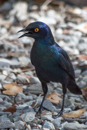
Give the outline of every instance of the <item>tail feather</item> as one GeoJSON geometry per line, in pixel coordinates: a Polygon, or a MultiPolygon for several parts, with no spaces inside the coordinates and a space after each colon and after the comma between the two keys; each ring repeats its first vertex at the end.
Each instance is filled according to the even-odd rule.
{"type": "Polygon", "coordinates": [[[82,93],[81,89],[79,87],[75,82],[76,81],[71,80],[68,85],[67,87],[71,93],[81,95],[82,93]]]}
{"type": "Polygon", "coordinates": [[[82,89],[82,94],[85,100],[87,101],[87,87],[86,87],[82,89]]]}

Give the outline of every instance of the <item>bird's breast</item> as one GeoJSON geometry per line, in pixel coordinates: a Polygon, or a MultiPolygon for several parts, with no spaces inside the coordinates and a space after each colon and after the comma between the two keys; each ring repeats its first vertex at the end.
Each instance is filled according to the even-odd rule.
{"type": "Polygon", "coordinates": [[[46,47],[42,46],[36,46],[38,47],[34,46],[33,45],[31,52],[31,60],[32,64],[36,67],[40,67],[44,64],[45,66],[50,59],[51,59],[51,54],[47,51],[50,50],[46,47]]]}
{"type": "Polygon", "coordinates": [[[58,56],[55,51],[54,48],[42,46],[41,47],[39,46],[40,47],[33,46],[32,50],[31,51],[31,61],[34,66],[35,66],[36,72],[40,80],[46,81],[61,82],[62,78],[63,80],[66,74],[61,68],[58,64],[58,56]]]}

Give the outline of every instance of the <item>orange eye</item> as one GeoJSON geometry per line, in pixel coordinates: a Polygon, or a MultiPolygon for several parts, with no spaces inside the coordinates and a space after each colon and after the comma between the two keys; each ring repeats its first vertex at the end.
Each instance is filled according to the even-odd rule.
{"type": "Polygon", "coordinates": [[[37,32],[39,31],[39,28],[35,28],[34,31],[37,32]]]}

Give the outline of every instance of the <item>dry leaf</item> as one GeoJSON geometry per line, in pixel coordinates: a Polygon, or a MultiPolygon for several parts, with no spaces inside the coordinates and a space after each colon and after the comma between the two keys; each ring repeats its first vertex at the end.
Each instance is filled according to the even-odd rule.
{"type": "Polygon", "coordinates": [[[84,114],[86,111],[85,109],[78,109],[80,110],[70,112],[68,113],[64,113],[62,116],[65,118],[76,118],[84,114]]]}
{"type": "Polygon", "coordinates": [[[16,113],[16,107],[14,103],[12,106],[3,110],[3,112],[11,112],[13,114],[15,111],[16,113]]]}
{"type": "Polygon", "coordinates": [[[4,27],[8,29],[8,27],[9,29],[12,23],[8,22],[5,22],[4,25],[4,27]]]}
{"type": "Polygon", "coordinates": [[[75,29],[80,31],[86,34],[87,34],[87,23],[82,23],[78,25],[78,27],[77,25],[75,29]]]}
{"type": "Polygon", "coordinates": [[[4,88],[7,90],[3,91],[4,94],[11,95],[15,95],[19,93],[19,92],[23,92],[23,88],[19,85],[12,83],[6,83],[8,84],[4,84],[3,87],[4,88]]]}
{"type": "Polygon", "coordinates": [[[69,34],[69,30],[67,29],[65,30],[63,30],[64,35],[65,34],[69,34]]]}
{"type": "Polygon", "coordinates": [[[64,3],[63,1],[52,1],[51,4],[54,5],[55,5],[57,6],[62,5],[63,7],[64,3]]]}
{"type": "Polygon", "coordinates": [[[7,55],[9,57],[13,56],[14,53],[10,52],[8,52],[7,55]]]}
{"type": "Polygon", "coordinates": [[[79,63],[77,66],[79,67],[83,67],[87,68],[87,60],[83,60],[80,62],[79,63]]]}
{"type": "Polygon", "coordinates": [[[66,14],[70,16],[70,18],[77,18],[82,19],[82,16],[78,14],[73,10],[66,10],[66,12],[65,10],[66,14]]]}
{"type": "Polygon", "coordinates": [[[82,55],[78,56],[78,59],[81,60],[87,60],[87,55],[82,55]]]}
{"type": "Polygon", "coordinates": [[[87,23],[85,26],[85,29],[87,29],[87,23]]]}
{"type": "Polygon", "coordinates": [[[8,0],[0,0],[0,5],[7,1],[8,0]]]}
{"type": "Polygon", "coordinates": [[[32,77],[29,75],[24,74],[26,73],[22,73],[19,75],[26,77],[27,82],[30,83],[30,80],[28,80],[32,77]]]}
{"type": "Polygon", "coordinates": [[[87,87],[86,87],[82,89],[82,94],[85,100],[87,101],[87,87]]]}
{"type": "Polygon", "coordinates": [[[2,92],[4,89],[2,87],[0,90],[2,92]]]}
{"type": "Polygon", "coordinates": [[[49,100],[53,103],[56,104],[58,104],[60,100],[63,100],[58,96],[62,96],[58,93],[54,92],[52,93],[45,98],[49,100]]]}

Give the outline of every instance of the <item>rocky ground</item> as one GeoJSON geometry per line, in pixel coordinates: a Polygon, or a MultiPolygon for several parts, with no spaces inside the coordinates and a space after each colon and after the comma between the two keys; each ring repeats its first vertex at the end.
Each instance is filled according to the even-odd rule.
{"type": "MultiPolygon", "coordinates": [[[[62,101],[63,100],[59,101],[58,105],[55,103],[57,99],[53,102],[46,99],[43,105],[42,115],[36,115],[36,111],[37,111],[43,98],[41,85],[36,75],[35,70],[30,60],[30,53],[33,43],[34,39],[23,37],[25,38],[18,39],[19,35],[17,32],[24,27],[25,27],[30,23],[34,21],[42,21],[49,25],[57,42],[62,48],[66,50],[70,57],[75,71],[76,81],[81,89],[87,87],[87,16],[87,7],[83,7],[81,8],[73,6],[66,5],[62,2],[53,2],[49,1],[47,1],[41,5],[31,4],[33,3],[28,3],[24,1],[10,1],[3,3],[0,7],[0,91],[0,130],[58,130],[87,130],[87,103],[82,96],[75,95],[67,91],[64,113],[67,113],[74,110],[79,110],[79,109],[83,110],[83,115],[78,114],[78,116],[74,115],[70,117],[69,116],[65,117],[59,116],[61,117],[56,117],[57,112],[60,110],[62,101]],[[3,85],[8,83],[14,83],[18,84],[23,88],[23,92],[17,94],[16,97],[4,94],[3,89],[3,85]]],[[[61,84],[51,82],[48,86],[49,90],[48,95],[54,92],[60,94],[60,98],[62,98],[62,89],[61,84]]]]}

